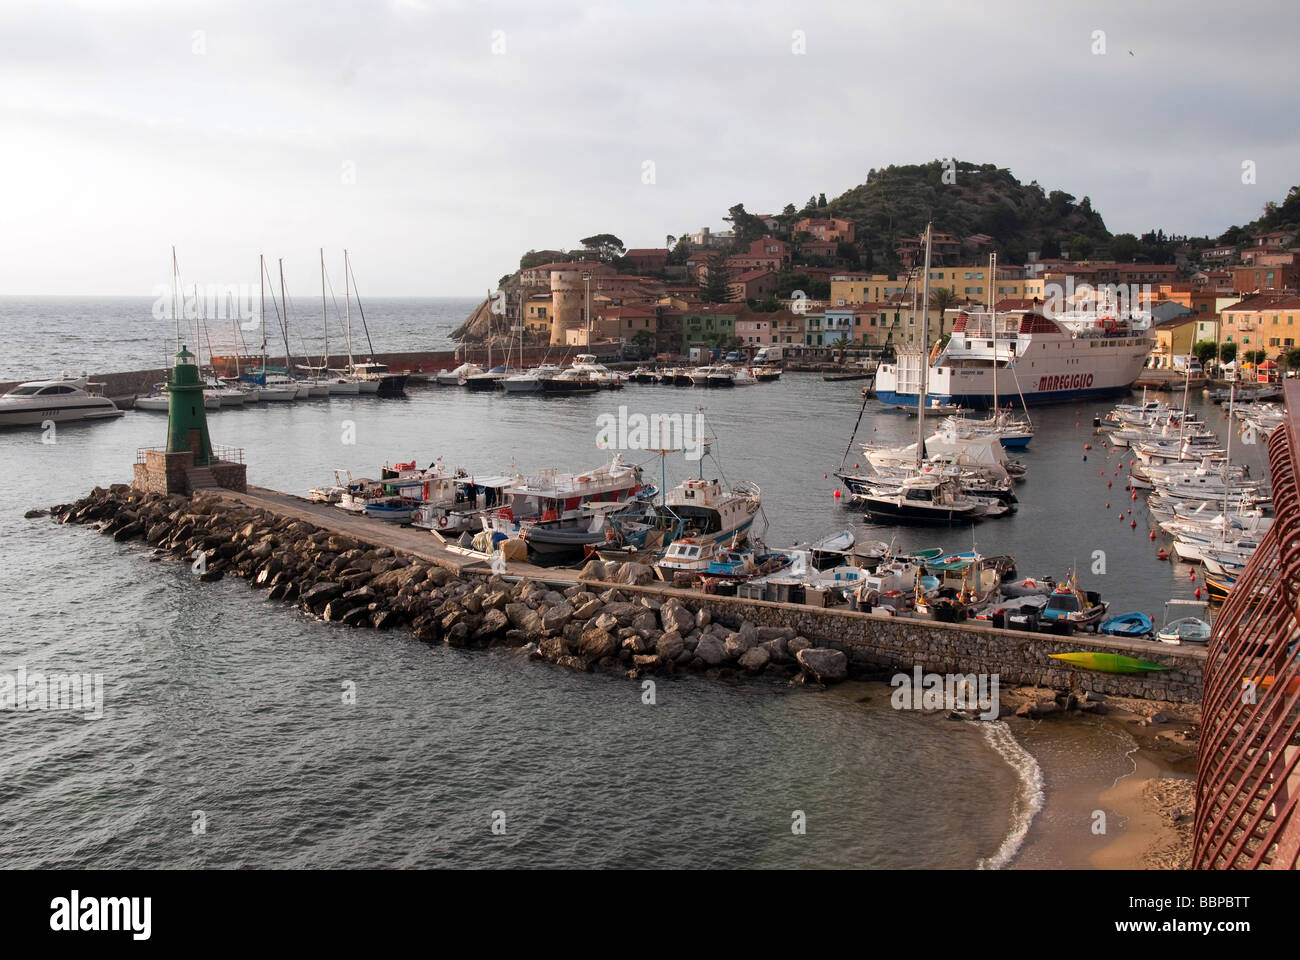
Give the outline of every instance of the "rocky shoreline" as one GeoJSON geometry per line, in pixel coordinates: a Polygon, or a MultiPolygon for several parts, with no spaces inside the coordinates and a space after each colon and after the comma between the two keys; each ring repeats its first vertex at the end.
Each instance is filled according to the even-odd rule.
{"type": "MultiPolygon", "coordinates": [[[[591,581],[610,572],[590,566],[579,582],[561,591],[526,579],[511,583],[502,577],[446,567],[319,528],[307,521],[281,516],[200,491],[191,497],[142,492],[125,483],[96,488],[77,502],[50,507],[48,515],[57,522],[91,526],[118,542],[141,540],[154,549],[154,557],[190,562],[199,580],[210,582],[237,575],[271,599],[298,605],[305,613],[342,626],[383,630],[405,628],[420,641],[464,647],[508,646],[531,658],[546,660],[578,672],[601,671],[636,679],[646,674],[688,672],[770,676],[798,684],[830,684],[848,679],[850,663],[842,651],[819,646],[791,628],[758,626],[745,620],[725,622],[685,601],[627,594],[606,582],[591,581]]],[[[33,509],[27,517],[44,516],[46,511],[33,509]]]]}

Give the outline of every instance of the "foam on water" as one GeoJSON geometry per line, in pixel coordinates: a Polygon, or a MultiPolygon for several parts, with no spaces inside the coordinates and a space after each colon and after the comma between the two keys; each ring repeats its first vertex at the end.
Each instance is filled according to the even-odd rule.
{"type": "Polygon", "coordinates": [[[1012,803],[1012,827],[993,857],[980,859],[977,865],[979,869],[1001,869],[1012,861],[1023,843],[1035,816],[1043,807],[1045,799],[1042,771],[1034,757],[1017,742],[1006,722],[969,721],[982,726],[985,739],[991,748],[1002,757],[1017,774],[1020,788],[1012,803]]]}

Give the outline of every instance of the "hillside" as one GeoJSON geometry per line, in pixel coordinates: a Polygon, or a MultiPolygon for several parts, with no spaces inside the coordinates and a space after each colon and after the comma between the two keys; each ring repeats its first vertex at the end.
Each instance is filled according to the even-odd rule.
{"type": "Polygon", "coordinates": [[[875,266],[887,268],[893,263],[893,248],[898,239],[919,236],[927,221],[933,221],[936,231],[967,237],[974,234],[990,235],[1003,262],[1023,264],[1031,250],[1045,257],[1058,255],[1060,248],[1089,246],[1073,242],[1076,235],[1088,238],[1093,253],[1111,238],[1100,215],[1092,209],[1088,196],[1080,200],[1061,190],[1045,191],[1036,181],[1024,186],[1008,169],[953,160],[949,183],[944,183],[945,161],[936,160],[922,165],[891,166],[869,172],[865,183],[852,188],[817,209],[816,215],[842,217],[856,223],[859,248],[870,252],[875,266]]]}

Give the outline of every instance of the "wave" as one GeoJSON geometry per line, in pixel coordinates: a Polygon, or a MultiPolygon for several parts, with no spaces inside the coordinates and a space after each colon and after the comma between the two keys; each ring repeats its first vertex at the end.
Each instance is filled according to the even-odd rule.
{"type": "Polygon", "coordinates": [[[1035,816],[1043,807],[1045,800],[1042,771],[1034,757],[1017,742],[1007,724],[999,720],[990,722],[970,720],[982,727],[985,739],[991,748],[1000,755],[1017,774],[1020,786],[1012,805],[1012,826],[996,853],[991,858],[981,858],[977,863],[977,869],[1001,869],[1012,861],[1021,847],[1035,816]]]}

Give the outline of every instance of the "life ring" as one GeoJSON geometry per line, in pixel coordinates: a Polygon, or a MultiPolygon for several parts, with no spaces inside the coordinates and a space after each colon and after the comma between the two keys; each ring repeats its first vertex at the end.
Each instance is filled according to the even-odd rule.
{"type": "Polygon", "coordinates": [[[448,524],[448,517],[445,515],[441,515],[438,520],[438,526],[441,528],[445,528],[448,524]]]}
{"type": "Polygon", "coordinates": [[[1022,583],[1022,587],[1029,588],[1036,586],[1036,585],[1032,579],[1027,579],[1022,583]]]}

